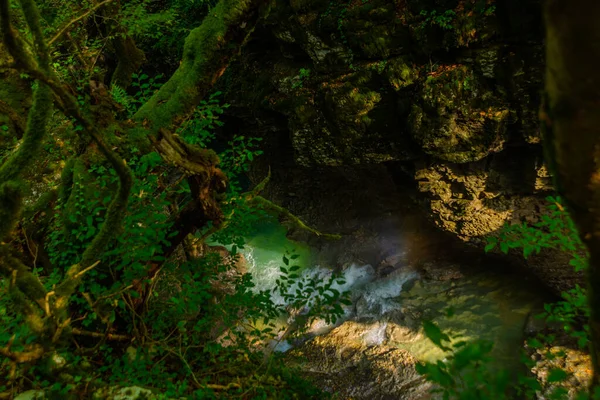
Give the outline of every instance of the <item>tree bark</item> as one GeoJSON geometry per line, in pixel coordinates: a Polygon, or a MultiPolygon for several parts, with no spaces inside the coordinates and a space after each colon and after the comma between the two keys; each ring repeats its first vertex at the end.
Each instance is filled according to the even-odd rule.
{"type": "Polygon", "coordinates": [[[591,310],[590,324],[591,334],[591,352],[593,364],[592,386],[600,383],[600,75],[598,68],[600,61],[600,25],[597,20],[600,15],[600,0],[546,0],[545,8],[547,60],[546,79],[546,104],[541,113],[549,161],[554,167],[557,189],[566,202],[583,240],[590,252],[590,260],[588,272],[588,297],[591,310]]]}

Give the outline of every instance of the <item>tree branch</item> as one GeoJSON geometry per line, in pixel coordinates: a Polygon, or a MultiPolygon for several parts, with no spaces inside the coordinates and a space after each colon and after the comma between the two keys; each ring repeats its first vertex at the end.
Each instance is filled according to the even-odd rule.
{"type": "Polygon", "coordinates": [[[213,87],[215,83],[223,73],[231,60],[239,52],[261,17],[261,10],[267,10],[271,0],[220,0],[206,17],[201,25],[190,32],[185,41],[183,57],[179,67],[170,79],[138,111],[132,119],[140,124],[130,131],[130,135],[139,147],[149,149],[148,136],[157,137],[162,128],[173,132],[182,120],[182,116],[189,115],[213,87]]]}
{"type": "Polygon", "coordinates": [[[7,103],[1,100],[0,101],[0,113],[6,114],[14,124],[16,128],[17,137],[20,139],[24,133],[26,129],[26,121],[20,116],[18,112],[7,103]]]}
{"type": "Polygon", "coordinates": [[[261,196],[255,196],[249,201],[264,208],[275,212],[283,216],[292,222],[296,226],[301,229],[305,230],[319,237],[322,237],[328,239],[337,240],[341,239],[342,236],[338,234],[333,234],[323,233],[307,225],[299,218],[286,209],[268,200],[261,196]]]}
{"type": "Polygon", "coordinates": [[[89,16],[89,15],[105,5],[107,5],[115,0],[106,0],[96,5],[86,12],[75,18],[64,25],[54,37],[48,41],[48,46],[50,46],[55,42],[74,24],[89,16]]]}

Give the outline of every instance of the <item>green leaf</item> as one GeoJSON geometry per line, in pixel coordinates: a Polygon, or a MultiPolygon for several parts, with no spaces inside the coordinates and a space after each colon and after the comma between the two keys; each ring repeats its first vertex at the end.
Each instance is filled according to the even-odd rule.
{"type": "Polygon", "coordinates": [[[547,378],[547,382],[550,383],[565,381],[568,375],[567,372],[562,369],[558,368],[554,368],[549,371],[547,378]]]}
{"type": "Polygon", "coordinates": [[[536,338],[532,338],[528,340],[527,341],[528,346],[534,349],[538,349],[543,347],[543,344],[536,338]]]}
{"type": "Polygon", "coordinates": [[[451,350],[447,346],[443,345],[443,341],[449,342],[450,340],[449,336],[443,333],[438,326],[433,323],[434,322],[427,320],[423,320],[423,326],[426,336],[435,344],[441,349],[446,350],[451,350]]]}

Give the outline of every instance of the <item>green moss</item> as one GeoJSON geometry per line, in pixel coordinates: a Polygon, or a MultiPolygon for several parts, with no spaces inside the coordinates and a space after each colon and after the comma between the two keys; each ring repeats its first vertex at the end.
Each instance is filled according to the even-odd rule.
{"type": "Polygon", "coordinates": [[[44,85],[40,85],[34,95],[34,102],[29,113],[27,127],[20,145],[18,149],[0,166],[0,181],[2,188],[0,191],[0,205],[3,215],[0,215],[0,237],[3,237],[11,231],[19,215],[21,198],[18,180],[21,175],[34,160],[39,153],[43,139],[47,131],[46,126],[52,107],[52,99],[50,89],[44,85]]]}
{"type": "Polygon", "coordinates": [[[118,63],[111,79],[111,86],[116,85],[124,89],[128,88],[131,83],[132,75],[137,72],[146,59],[143,51],[136,47],[135,43],[131,37],[121,37],[119,36],[112,41],[118,61],[118,63]]]}
{"type": "Polygon", "coordinates": [[[374,0],[367,2],[353,2],[348,5],[347,12],[341,16],[337,22],[337,29],[343,31],[348,45],[355,52],[371,59],[384,59],[394,55],[399,49],[406,48],[410,45],[410,33],[408,27],[398,18],[396,5],[391,2],[374,0]]]}
{"type": "Polygon", "coordinates": [[[13,229],[19,219],[20,211],[23,195],[23,191],[20,184],[15,181],[9,181],[0,185],[0,240],[6,237],[13,229]]]}
{"type": "MultiPolygon", "coordinates": [[[[218,2],[199,27],[191,31],[185,41],[182,60],[180,66],[174,74],[148,102],[142,106],[133,119],[146,128],[145,135],[156,136],[161,129],[171,130],[181,121],[177,120],[190,113],[213,86],[214,82],[221,76],[229,61],[236,53],[251,32],[259,16],[258,8],[268,2],[245,0],[224,0],[218,2]]],[[[150,143],[142,138],[144,132],[138,128],[132,132],[133,139],[141,150],[147,150],[150,143]]]]}
{"type": "Polygon", "coordinates": [[[413,103],[409,120],[410,129],[414,139],[419,143],[424,151],[443,160],[460,163],[476,161],[493,152],[500,150],[506,138],[506,121],[509,113],[507,107],[486,87],[481,82],[467,66],[443,66],[430,74],[424,83],[421,93],[421,101],[413,103]]]}
{"type": "Polygon", "coordinates": [[[350,137],[359,138],[364,135],[367,127],[371,121],[368,115],[375,107],[381,99],[381,95],[377,91],[370,90],[363,86],[355,86],[354,82],[348,82],[339,88],[331,89],[325,96],[325,103],[331,114],[333,121],[339,130],[340,137],[345,138],[350,137]]]}
{"type": "Polygon", "coordinates": [[[47,131],[46,126],[52,107],[52,99],[50,89],[44,85],[40,85],[34,95],[34,103],[29,113],[26,131],[18,150],[11,155],[0,167],[0,182],[6,182],[19,177],[22,173],[38,154],[41,147],[42,141],[47,131]]]}
{"type": "Polygon", "coordinates": [[[397,57],[388,61],[386,68],[385,73],[391,86],[397,91],[398,91],[414,83],[419,77],[419,70],[415,67],[411,65],[402,57],[397,57]]]}

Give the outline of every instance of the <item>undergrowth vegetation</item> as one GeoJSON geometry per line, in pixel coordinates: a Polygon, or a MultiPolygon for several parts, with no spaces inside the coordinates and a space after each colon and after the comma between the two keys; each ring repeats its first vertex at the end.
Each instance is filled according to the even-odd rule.
{"type": "MultiPolygon", "coordinates": [[[[276,344],[301,336],[317,317],[332,323],[343,314],[341,305],[348,303],[347,294],[335,289],[345,282],[336,275],[322,281],[300,274],[294,253],[282,257],[279,277],[274,288],[256,288],[240,254],[258,222],[282,213],[300,223],[291,213],[259,196],[271,176],[249,189],[246,176],[251,163],[262,154],[260,137],[220,134],[222,112],[228,107],[212,89],[211,70],[200,64],[185,87],[176,86],[152,65],[144,65],[144,53],[167,54],[159,67],[171,73],[187,60],[184,46],[192,46],[194,38],[205,46],[232,26],[236,31],[248,15],[256,15],[259,2],[225,6],[207,1],[131,1],[121,2],[1,1],[0,18],[3,35],[2,59],[14,60],[15,80],[30,89],[34,100],[20,145],[2,141],[0,156],[0,398],[12,398],[25,390],[41,390],[50,399],[108,398],[121,386],[137,385],[154,392],[154,398],[234,398],[319,399],[328,397],[282,363],[276,344]],[[151,109],[154,116],[160,113],[162,126],[138,115],[159,96],[163,99],[151,109]],[[210,11],[209,30],[196,26],[210,11]],[[206,96],[187,97],[191,88],[205,90],[206,96]],[[116,65],[108,57],[117,57],[116,65]]],[[[245,42],[242,36],[228,44],[232,54],[245,42]]],[[[215,49],[224,69],[228,59],[215,49]]],[[[13,125],[5,125],[1,131],[13,134],[13,125]]]]}
{"type": "MultiPolygon", "coordinates": [[[[302,340],[317,318],[333,324],[344,315],[343,305],[350,305],[349,294],[337,289],[346,283],[335,273],[324,279],[302,274],[296,254],[283,255],[274,288],[256,288],[242,254],[259,221],[281,216],[305,231],[325,239],[337,239],[341,236],[319,232],[282,207],[261,196],[271,177],[267,167],[262,181],[249,183],[248,172],[252,163],[263,154],[261,138],[224,130],[223,114],[229,107],[214,86],[273,6],[267,0],[0,0],[0,81],[2,116],[0,127],[0,399],[11,398],[26,390],[42,391],[48,399],[107,399],[122,387],[140,386],[152,392],[154,398],[324,399],[335,396],[317,389],[288,366],[274,349],[286,341],[302,340]]],[[[533,398],[538,392],[549,398],[600,399],[600,390],[570,394],[562,384],[569,379],[569,371],[553,367],[542,383],[534,376],[490,369],[492,343],[452,337],[427,320],[423,329],[434,344],[449,354],[445,361],[419,364],[418,370],[435,384],[443,399],[494,399],[533,398]]],[[[570,253],[572,267],[579,272],[588,268],[588,254],[559,198],[549,198],[548,213],[537,224],[506,226],[486,248],[489,252],[498,246],[503,253],[521,249],[525,258],[547,247],[570,253]]],[[[439,2],[415,15],[420,35],[459,32],[454,40],[461,46],[471,44],[477,23],[497,12],[493,0],[478,0],[447,9],[439,2]]],[[[563,300],[546,306],[540,318],[559,327],[582,350],[591,342],[585,289],[577,287],[563,294],[563,300]]],[[[369,0],[330,2],[317,19],[318,28],[329,27],[332,39],[347,47],[346,65],[356,73],[359,54],[353,53],[348,16],[369,0]]],[[[301,92],[318,82],[318,70],[305,67],[291,79],[291,89],[301,92]]],[[[529,349],[547,349],[555,340],[557,331],[545,330],[528,340],[529,349]]],[[[370,63],[382,75],[388,59],[370,63]]],[[[524,354],[524,372],[535,366],[528,353],[524,354]]],[[[460,83],[464,89],[474,91],[469,79],[460,83]]],[[[547,351],[547,359],[564,356],[547,351]]]]}
{"type": "MultiPolygon", "coordinates": [[[[428,380],[436,385],[434,392],[441,394],[444,399],[535,399],[541,397],[549,399],[600,399],[600,387],[589,391],[586,387],[575,393],[563,384],[572,377],[572,372],[560,367],[561,363],[556,361],[565,359],[566,353],[562,350],[557,352],[550,350],[561,333],[571,337],[571,341],[582,351],[586,351],[590,341],[590,332],[588,322],[590,312],[585,289],[578,286],[562,294],[562,300],[544,305],[544,311],[533,318],[545,321],[546,325],[555,329],[546,328],[527,340],[526,346],[530,352],[523,351],[522,359],[523,365],[522,371],[516,373],[505,370],[499,371],[491,367],[493,342],[480,340],[466,341],[443,332],[432,322],[424,321],[424,332],[433,343],[449,355],[443,362],[418,364],[418,371],[426,376],[428,380]],[[530,353],[540,350],[545,360],[551,360],[555,366],[548,370],[544,382],[538,379],[530,372],[537,364],[530,353]]],[[[532,224],[506,224],[496,236],[489,238],[485,251],[497,249],[506,254],[519,248],[525,258],[544,249],[556,249],[567,253],[571,259],[569,264],[577,271],[585,270],[589,256],[568,213],[559,197],[549,196],[547,200],[547,207],[539,222],[532,224]]]]}

